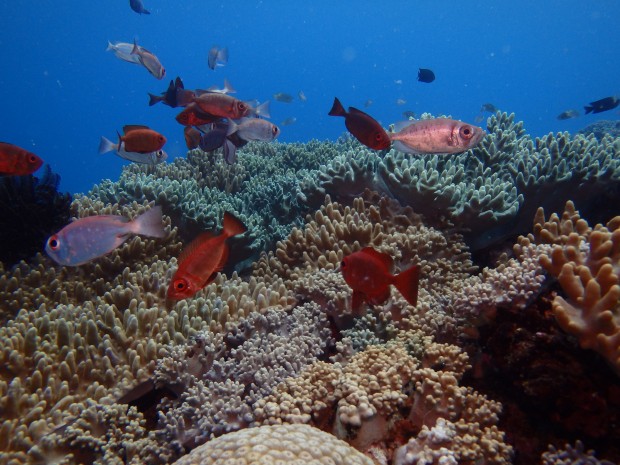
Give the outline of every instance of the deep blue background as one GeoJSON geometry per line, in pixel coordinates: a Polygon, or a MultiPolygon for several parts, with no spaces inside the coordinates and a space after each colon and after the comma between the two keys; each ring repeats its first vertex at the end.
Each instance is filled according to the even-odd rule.
{"type": "Polygon", "coordinates": [[[147,92],[162,93],[171,78],[180,75],[189,89],[220,85],[226,76],[237,90],[238,99],[272,100],[272,118],[276,124],[293,115],[298,118],[296,124],[282,128],[281,141],[334,140],[344,131],[343,119],[326,116],[336,95],[347,106],[363,107],[368,98],[375,102],[366,110],[386,125],[403,119],[402,111],[441,113],[472,123],[482,103],[490,102],[524,120],[527,131],[536,136],[558,131],[575,131],[598,119],[618,119],[618,110],[568,121],[556,121],[557,114],[572,107],[582,111],[584,103],[620,93],[620,1],[578,1],[569,0],[523,1],[280,1],[235,2],[143,0],[150,16],[141,16],[130,10],[127,0],[89,1],[25,1],[5,0],[0,2],[0,62],[1,140],[14,143],[41,155],[62,177],[61,189],[81,193],[103,178],[117,179],[124,161],[111,154],[97,155],[100,135],[113,139],[124,124],[146,124],[166,135],[169,157],[185,156],[182,128],[174,119],[177,110],[161,105],[149,108],[147,92]],[[120,61],[105,50],[108,40],[130,42],[134,39],[159,57],[166,69],[166,77],[159,82],[142,67],[120,61]],[[207,52],[213,44],[229,46],[230,64],[212,71],[207,67],[207,52]],[[274,92],[287,92],[295,96],[302,89],[308,102],[279,103],[271,99],[274,92]],[[416,81],[418,67],[433,68],[438,78],[432,85],[416,81]],[[408,101],[404,106],[395,104],[399,97],[408,101]]]}

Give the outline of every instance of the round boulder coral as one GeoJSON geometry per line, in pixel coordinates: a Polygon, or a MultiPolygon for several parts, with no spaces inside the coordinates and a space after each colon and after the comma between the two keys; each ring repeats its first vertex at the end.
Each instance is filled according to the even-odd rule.
{"type": "Polygon", "coordinates": [[[299,464],[310,465],[374,465],[372,460],[344,442],[329,434],[311,426],[300,424],[264,426],[242,430],[219,437],[195,449],[189,454],[176,461],[174,465],[270,465],[274,464],[289,465],[299,464]]]}

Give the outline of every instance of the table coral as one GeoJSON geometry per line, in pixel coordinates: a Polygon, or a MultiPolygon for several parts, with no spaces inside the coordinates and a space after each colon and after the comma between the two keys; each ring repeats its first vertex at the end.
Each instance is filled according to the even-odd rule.
{"type": "Polygon", "coordinates": [[[377,465],[372,460],[344,442],[331,435],[311,426],[299,424],[295,425],[287,425],[265,426],[250,428],[221,436],[199,447],[186,456],[176,461],[174,465],[244,465],[295,465],[303,463],[309,465],[377,465]]]}
{"type": "Polygon", "coordinates": [[[542,208],[537,213],[534,240],[551,243],[553,247],[549,254],[541,256],[541,263],[547,271],[557,278],[565,293],[565,297],[559,295],[554,298],[553,309],[559,325],[566,331],[578,337],[581,347],[599,352],[620,374],[620,217],[615,217],[607,223],[607,227],[599,224],[592,228],[580,217],[572,202],[568,202],[561,218],[554,213],[546,222],[542,208]]]}

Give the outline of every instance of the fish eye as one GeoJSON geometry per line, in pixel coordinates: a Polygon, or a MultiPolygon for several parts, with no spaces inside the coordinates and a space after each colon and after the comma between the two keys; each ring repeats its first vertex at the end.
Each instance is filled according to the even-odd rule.
{"type": "Polygon", "coordinates": [[[163,158],[163,152],[164,151],[160,150],[156,152],[156,157],[159,159],[163,158]]]}
{"type": "Polygon", "coordinates": [[[381,141],[383,138],[381,133],[377,133],[375,136],[376,141],[381,141]]]}
{"type": "Polygon", "coordinates": [[[346,264],[344,260],[342,262],[341,260],[340,267],[344,269],[346,266],[346,264]]]}
{"type": "Polygon", "coordinates": [[[186,289],[187,288],[187,284],[185,280],[181,279],[180,280],[176,280],[174,283],[174,289],[178,291],[182,291],[186,289]]]}
{"type": "Polygon", "coordinates": [[[30,154],[28,158],[28,161],[31,163],[35,163],[37,161],[37,157],[33,154],[30,154]]]}
{"type": "Polygon", "coordinates": [[[247,108],[245,104],[246,103],[240,102],[239,101],[238,108],[241,110],[245,110],[247,108]]]}
{"type": "Polygon", "coordinates": [[[474,133],[473,128],[469,126],[462,126],[459,131],[459,133],[462,138],[467,140],[472,138],[474,133]]]}
{"type": "Polygon", "coordinates": [[[277,134],[278,130],[277,126],[273,126],[272,131],[273,134],[277,134]]]}
{"type": "Polygon", "coordinates": [[[49,248],[54,251],[58,250],[60,246],[60,243],[56,235],[49,237],[48,244],[49,248]]]}

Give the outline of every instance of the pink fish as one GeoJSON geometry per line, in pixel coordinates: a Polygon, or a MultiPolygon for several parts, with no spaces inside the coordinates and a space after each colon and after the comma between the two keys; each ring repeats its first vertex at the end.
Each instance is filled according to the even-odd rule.
{"type": "Polygon", "coordinates": [[[162,212],[161,207],[157,206],[139,216],[131,221],[122,216],[110,215],[101,215],[82,218],[71,223],[49,238],[46,244],[46,252],[53,260],[62,265],[75,266],[83,264],[108,253],[121,245],[132,235],[136,234],[151,237],[161,238],[165,236],[162,220],[162,212]]]}
{"type": "Polygon", "coordinates": [[[406,153],[419,154],[427,153],[432,154],[454,154],[463,152],[478,145],[484,136],[486,132],[481,128],[456,120],[445,118],[413,121],[410,120],[399,123],[395,126],[395,132],[389,134],[395,149],[406,153]]]}

